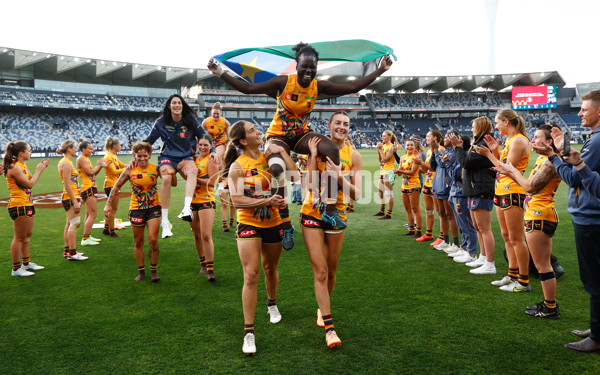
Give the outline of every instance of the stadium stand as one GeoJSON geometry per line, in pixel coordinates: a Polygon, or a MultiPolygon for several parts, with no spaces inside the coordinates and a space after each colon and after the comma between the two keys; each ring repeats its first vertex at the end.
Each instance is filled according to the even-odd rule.
{"type": "MultiPolygon", "coordinates": [[[[0,114],[1,135],[0,146],[4,149],[9,141],[23,140],[29,143],[34,151],[54,151],[59,144],[68,138],[77,142],[80,138],[90,140],[96,145],[96,149],[102,148],[105,140],[109,136],[118,138],[126,149],[131,143],[144,138],[148,135],[154,121],[158,117],[158,113],[124,113],[112,112],[41,109],[15,108],[3,108],[0,114]]],[[[160,143],[155,146],[160,148],[160,143]]]]}

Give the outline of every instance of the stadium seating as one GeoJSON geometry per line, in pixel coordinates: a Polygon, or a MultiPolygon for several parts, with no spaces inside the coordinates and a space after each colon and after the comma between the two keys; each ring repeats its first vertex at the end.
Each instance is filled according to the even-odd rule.
{"type": "MultiPolygon", "coordinates": [[[[90,114],[79,111],[67,111],[63,110],[59,112],[10,108],[0,113],[0,123],[3,127],[0,147],[5,148],[7,142],[21,140],[27,141],[34,150],[55,150],[62,141],[69,139],[76,141],[80,139],[90,140],[101,146],[108,136],[117,137],[126,148],[131,141],[144,139],[149,133],[154,121],[159,115],[155,113],[143,114],[135,113],[97,112],[90,114]],[[118,123],[118,127],[113,126],[118,123]]],[[[155,146],[160,148],[160,140],[155,146]]]]}

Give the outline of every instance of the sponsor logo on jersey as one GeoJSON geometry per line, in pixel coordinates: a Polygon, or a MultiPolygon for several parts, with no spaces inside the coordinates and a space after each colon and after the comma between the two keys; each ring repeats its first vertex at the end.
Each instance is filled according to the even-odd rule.
{"type": "Polygon", "coordinates": [[[141,179],[143,179],[143,175],[141,174],[135,174],[137,175],[133,175],[130,177],[134,180],[141,179]]]}
{"type": "Polygon", "coordinates": [[[181,138],[187,138],[189,137],[189,133],[180,133],[179,136],[181,138]]]}
{"type": "Polygon", "coordinates": [[[239,236],[242,237],[248,237],[256,234],[257,232],[254,230],[243,230],[242,232],[241,230],[239,236]]]}
{"type": "Polygon", "coordinates": [[[162,159],[159,163],[160,165],[161,163],[161,165],[165,163],[169,163],[170,165],[171,161],[170,159],[162,159]]]}
{"type": "Polygon", "coordinates": [[[298,100],[298,95],[296,94],[286,93],[286,99],[289,100],[297,102],[298,100]]]}
{"type": "Polygon", "coordinates": [[[144,219],[136,217],[131,217],[130,220],[133,223],[142,223],[144,219]]]}
{"type": "Polygon", "coordinates": [[[542,212],[538,210],[534,210],[531,212],[535,215],[541,216],[542,214],[542,212]]]}
{"type": "Polygon", "coordinates": [[[256,168],[252,168],[254,169],[248,170],[245,173],[245,177],[250,177],[259,175],[258,174],[258,170],[256,168]]]}

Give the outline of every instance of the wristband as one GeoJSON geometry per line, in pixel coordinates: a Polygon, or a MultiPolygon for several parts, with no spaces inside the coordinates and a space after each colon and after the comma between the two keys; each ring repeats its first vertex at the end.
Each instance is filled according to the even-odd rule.
{"type": "Polygon", "coordinates": [[[580,162],[574,165],[576,167],[582,164],[583,162],[583,160],[580,160],[580,162]]]}
{"type": "Polygon", "coordinates": [[[556,154],[554,154],[550,156],[549,155],[548,160],[551,162],[553,162],[554,159],[558,157],[556,154]]]}

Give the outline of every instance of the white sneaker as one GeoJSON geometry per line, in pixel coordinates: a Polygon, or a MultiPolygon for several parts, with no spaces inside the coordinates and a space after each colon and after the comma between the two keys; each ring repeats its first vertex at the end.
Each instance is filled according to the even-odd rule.
{"type": "Polygon", "coordinates": [[[500,287],[499,289],[503,291],[512,292],[530,292],[531,288],[529,284],[526,286],[521,285],[516,279],[515,281],[511,281],[511,283],[500,287]]]}
{"type": "Polygon", "coordinates": [[[451,247],[451,245],[443,241],[438,245],[437,245],[433,247],[437,250],[444,250],[451,247]]]}
{"type": "Polygon", "coordinates": [[[466,263],[474,261],[477,259],[476,256],[471,256],[466,250],[461,256],[457,256],[453,258],[454,262],[459,263],[466,263]]]}
{"type": "Polygon", "coordinates": [[[247,355],[254,354],[256,353],[255,336],[253,333],[248,333],[244,336],[244,340],[242,349],[243,353],[247,355]]]}
{"type": "Polygon", "coordinates": [[[92,246],[99,245],[99,242],[97,241],[91,240],[91,238],[87,238],[89,239],[82,239],[81,242],[81,246],[92,246]]]}
{"type": "Polygon", "coordinates": [[[481,255],[479,255],[479,257],[474,261],[466,263],[466,266],[471,267],[479,267],[485,264],[486,260],[486,257],[481,255]]]}
{"type": "Polygon", "coordinates": [[[502,279],[494,281],[491,282],[491,285],[499,287],[510,284],[515,280],[511,279],[509,276],[504,276],[502,279]]]}
{"type": "Polygon", "coordinates": [[[281,321],[282,317],[278,309],[277,305],[272,305],[274,306],[268,306],[268,310],[267,312],[270,316],[270,322],[275,324],[281,321]]]}
{"type": "Polygon", "coordinates": [[[495,262],[487,262],[486,260],[485,264],[477,268],[470,270],[470,273],[475,274],[496,274],[495,262]]]}
{"type": "Polygon", "coordinates": [[[23,267],[27,270],[32,271],[43,270],[45,267],[39,265],[33,262],[29,262],[29,263],[30,264],[21,266],[23,267]]]}
{"type": "MultiPolygon", "coordinates": [[[[66,253],[63,253],[63,257],[66,258],[68,258],[69,254],[68,253],[64,254],[66,253]]],[[[84,253],[82,252],[76,252],[77,255],[84,255],[84,253]]]]}
{"type": "Polygon", "coordinates": [[[457,252],[462,249],[461,248],[454,244],[452,244],[447,248],[442,250],[447,254],[452,254],[457,252]]]}
{"type": "Polygon", "coordinates": [[[469,253],[465,250],[460,248],[458,250],[450,253],[448,253],[448,257],[454,258],[457,257],[464,255],[465,253],[469,253]]]}
{"type": "Polygon", "coordinates": [[[171,223],[167,221],[168,222],[162,222],[161,224],[162,232],[162,236],[163,240],[165,238],[172,237],[173,235],[172,230],[171,232],[172,226],[172,224],[171,223]]]}
{"type": "Polygon", "coordinates": [[[13,276],[22,277],[36,275],[32,272],[28,271],[22,266],[20,268],[15,271],[16,270],[12,270],[11,272],[11,276],[13,276]]]}
{"type": "Polygon", "coordinates": [[[70,261],[83,261],[88,259],[89,258],[80,254],[82,253],[77,253],[74,255],[68,255],[67,258],[70,261]]]}
{"type": "Polygon", "coordinates": [[[179,219],[189,222],[192,222],[193,218],[193,214],[191,208],[186,206],[178,216],[179,219]]]}

